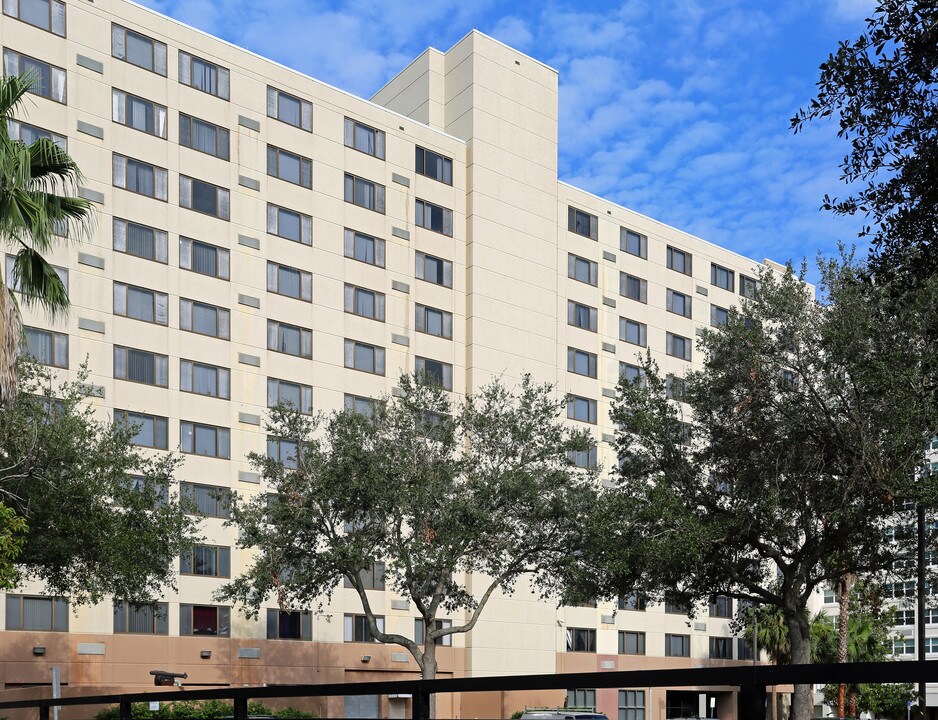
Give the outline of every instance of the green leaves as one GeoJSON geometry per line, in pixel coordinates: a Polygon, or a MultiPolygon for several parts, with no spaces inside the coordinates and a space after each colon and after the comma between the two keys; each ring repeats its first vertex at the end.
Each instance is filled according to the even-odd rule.
{"type": "Polygon", "coordinates": [[[386,586],[412,601],[429,634],[422,650],[411,638],[370,630],[379,640],[404,645],[432,678],[435,637],[471,629],[494,589],[510,591],[519,575],[532,571],[544,591],[555,588],[560,573],[581,540],[582,519],[595,500],[595,474],[572,467],[566,451],[591,447],[587,434],[569,430],[562,419],[566,402],[547,385],[538,385],[527,377],[513,390],[495,381],[455,406],[441,388],[422,377],[404,375],[399,381],[400,393],[377,402],[369,415],[346,411],[309,419],[286,405],[272,411],[267,432],[297,443],[299,453],[283,462],[254,454],[251,459],[278,498],[274,503],[262,497],[236,503],[232,515],[244,547],[258,547],[258,556],[246,573],[223,588],[218,597],[239,601],[255,614],[264,599],[274,594],[284,607],[311,607],[328,598],[339,583],[346,581],[358,591],[366,615],[373,617],[360,573],[377,561],[384,561],[386,586]],[[466,624],[436,629],[437,616],[465,611],[466,624]],[[480,590],[465,585],[464,572],[488,575],[491,583],[480,590]]]}
{"type": "Polygon", "coordinates": [[[86,368],[82,368],[76,381],[54,385],[51,373],[26,357],[21,361],[21,388],[14,399],[0,407],[0,491],[7,506],[29,525],[16,560],[22,578],[44,581],[50,594],[69,596],[76,603],[97,602],[108,594],[134,602],[145,602],[161,595],[166,585],[172,586],[172,565],[176,556],[195,540],[195,522],[185,515],[174,494],[167,492],[179,459],[173,456],[151,459],[130,444],[134,429],[97,419],[85,393],[86,368]]]}

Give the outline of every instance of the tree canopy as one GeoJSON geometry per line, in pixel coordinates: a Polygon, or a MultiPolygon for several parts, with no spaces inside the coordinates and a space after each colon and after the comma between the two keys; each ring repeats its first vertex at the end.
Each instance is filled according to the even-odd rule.
{"type": "Polygon", "coordinates": [[[407,648],[427,678],[435,676],[435,646],[443,637],[471,630],[495,590],[511,591],[519,577],[530,572],[545,593],[579,541],[580,518],[595,498],[595,475],[572,465],[567,452],[589,450],[588,434],[570,429],[562,419],[565,404],[548,385],[538,385],[527,376],[515,390],[495,381],[454,405],[443,390],[423,376],[402,376],[399,383],[401,392],[374,404],[370,412],[341,411],[327,417],[303,415],[289,404],[273,409],[270,418],[271,452],[250,456],[271,493],[235,502],[232,521],[240,528],[239,545],[258,550],[251,567],[222,590],[219,597],[240,602],[255,616],[264,600],[274,595],[284,609],[316,607],[344,581],[358,592],[372,638],[407,648]],[[423,620],[424,638],[386,631],[377,621],[368,593],[376,560],[383,563],[383,585],[409,601],[423,620]]]}
{"type": "MultiPolygon", "coordinates": [[[[97,602],[108,595],[134,602],[148,602],[160,596],[166,585],[173,585],[172,567],[176,557],[195,540],[195,520],[187,515],[169,488],[179,458],[173,455],[152,458],[131,444],[136,428],[97,418],[87,396],[87,371],[82,368],[76,381],[59,383],[46,368],[27,358],[20,358],[20,392],[0,406],[0,499],[20,528],[12,534],[20,544],[1,568],[0,583],[8,588],[27,580],[42,580],[48,594],[68,596],[75,603],[97,602]]],[[[7,538],[0,536],[6,555],[7,538]]]]}
{"type": "MultiPolygon", "coordinates": [[[[884,313],[869,289],[856,281],[863,269],[847,261],[821,265],[823,305],[816,303],[798,274],[763,271],[755,298],[730,311],[725,325],[705,331],[698,344],[704,356],[702,369],[680,378],[663,378],[648,356],[642,381],[621,380],[613,412],[619,468],[593,519],[576,581],[585,596],[612,595],[637,588],[654,596],[670,595],[692,603],[719,593],[779,608],[788,627],[792,662],[811,661],[807,601],[819,585],[832,583],[844,573],[889,572],[895,559],[909,552],[911,537],[887,535],[887,527],[908,521],[901,500],[934,499],[936,477],[921,476],[925,443],[936,426],[935,408],[922,391],[922,355],[930,350],[922,335],[920,309],[884,313]]],[[[797,720],[809,717],[811,696],[799,685],[793,705],[797,720]]]]}
{"type": "Polygon", "coordinates": [[[841,215],[863,214],[873,222],[860,233],[871,238],[875,249],[869,270],[881,280],[895,280],[899,290],[938,274],[938,66],[938,6],[931,0],[879,0],[865,31],[854,41],[844,41],[820,68],[817,95],[806,108],[799,111],[790,123],[797,133],[809,121],[835,116],[839,124],[839,136],[849,141],[849,149],[840,166],[849,194],[841,198],[825,196],[822,207],[841,215]]]}

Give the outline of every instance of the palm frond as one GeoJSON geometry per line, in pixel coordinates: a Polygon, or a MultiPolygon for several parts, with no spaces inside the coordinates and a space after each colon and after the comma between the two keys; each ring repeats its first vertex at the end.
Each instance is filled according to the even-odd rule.
{"type": "Polygon", "coordinates": [[[21,291],[23,304],[27,307],[40,306],[54,319],[69,309],[69,299],[64,284],[53,266],[45,260],[39,252],[29,247],[22,247],[15,256],[9,283],[21,291]]]}
{"type": "MultiPolygon", "coordinates": [[[[0,115],[4,120],[13,115],[20,105],[24,97],[34,83],[34,78],[30,73],[25,75],[4,77],[0,82],[0,115]]],[[[0,133],[3,137],[8,137],[8,129],[4,121],[0,133]]]]}

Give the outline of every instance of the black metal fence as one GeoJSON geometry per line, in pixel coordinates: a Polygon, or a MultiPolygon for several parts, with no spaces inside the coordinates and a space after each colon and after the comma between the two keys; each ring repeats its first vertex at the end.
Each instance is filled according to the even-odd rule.
{"type": "Polygon", "coordinates": [[[563,689],[582,687],[599,688],[628,688],[738,686],[738,719],[747,720],[765,717],[766,686],[798,684],[863,683],[905,683],[938,682],[938,660],[840,664],[817,664],[778,666],[759,665],[549,674],[300,685],[257,686],[253,687],[178,690],[10,701],[0,701],[0,712],[6,709],[38,708],[38,720],[49,720],[52,706],[116,704],[120,710],[120,720],[131,720],[131,704],[141,702],[189,700],[232,700],[234,720],[248,720],[248,701],[262,699],[361,695],[412,694],[414,720],[426,720],[432,694],[563,689]]]}

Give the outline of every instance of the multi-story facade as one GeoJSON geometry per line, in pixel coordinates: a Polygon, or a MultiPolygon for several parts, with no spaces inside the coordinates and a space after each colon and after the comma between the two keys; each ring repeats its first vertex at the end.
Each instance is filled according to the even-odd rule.
{"type": "MultiPolygon", "coordinates": [[[[393,392],[399,373],[423,368],[436,374],[457,397],[498,376],[516,380],[525,371],[571,395],[569,421],[591,428],[599,455],[578,460],[612,466],[610,404],[619,375],[637,372],[637,355],[649,348],[664,372],[679,376],[697,365],[696,334],[754,289],[757,263],[557,180],[558,80],[556,71],[475,31],[445,53],[429,49],[366,101],[124,0],[4,0],[0,31],[5,73],[37,71],[35,91],[13,131],[26,141],[44,133],[65,144],[87,177],[79,192],[95,204],[98,224],[88,243],[63,245],[50,259],[66,274],[73,309],[54,326],[39,313],[26,313],[29,350],[70,378],[87,357],[94,405],[103,416],[126,417],[142,425],[139,441],[158,452],[179,449],[187,459],[177,477],[204,507],[207,543],[179,562],[178,592],[166,594],[163,614],[153,619],[117,600],[74,609],[30,586],[1,597],[0,682],[7,690],[49,683],[49,666],[58,665],[68,687],[122,688],[147,685],[154,667],[189,673],[189,683],[242,685],[415,677],[416,666],[400,648],[363,643],[355,591],[340,587],[324,611],[283,619],[272,600],[257,622],[211,602],[211,593],[249,560],[213,499],[218,487],[249,495],[264,490],[245,456],[251,451],[279,452],[262,429],[266,408],[282,397],[326,412],[393,392]]],[[[692,666],[752,660],[728,627],[732,606],[721,600],[690,621],[681,609],[631,604],[557,608],[520,588],[513,597],[494,597],[474,630],[439,650],[440,676],[692,666]]],[[[593,705],[624,720],[704,713],[734,717],[730,688],[698,692],[642,688],[572,689],[570,702],[593,705]]],[[[527,704],[562,704],[562,693],[441,697],[440,716],[504,717],[527,704]]],[[[376,579],[372,600],[389,630],[413,634],[416,613],[376,579]]],[[[321,715],[365,714],[404,715],[410,701],[392,696],[317,705],[321,715]]]]}

